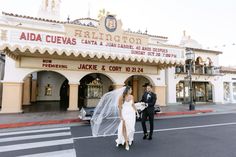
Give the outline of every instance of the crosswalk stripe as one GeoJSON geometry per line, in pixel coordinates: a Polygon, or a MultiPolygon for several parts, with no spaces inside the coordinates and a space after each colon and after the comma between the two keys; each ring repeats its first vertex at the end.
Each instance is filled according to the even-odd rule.
{"type": "Polygon", "coordinates": [[[59,131],[66,130],[67,131],[71,129],[68,127],[64,128],[58,128],[48,129],[34,130],[23,131],[13,132],[4,133],[0,133],[0,138],[2,136],[13,135],[17,135],[29,133],[37,133],[44,132],[55,131],[59,131]]]}
{"type": "Polygon", "coordinates": [[[24,136],[14,137],[0,138],[0,142],[5,142],[16,141],[30,139],[36,139],[41,138],[54,137],[63,136],[67,136],[71,135],[71,132],[63,132],[59,133],[50,133],[46,134],[32,135],[24,136]]]}
{"type": "Polygon", "coordinates": [[[56,151],[45,153],[35,154],[20,156],[18,157],[76,157],[76,153],[74,149],[67,149],[69,150],[56,151]]]}
{"type": "Polygon", "coordinates": [[[5,146],[0,146],[0,152],[14,151],[17,150],[30,149],[32,148],[45,147],[59,145],[67,144],[71,144],[73,143],[73,139],[69,138],[71,139],[56,140],[52,141],[36,142],[32,143],[20,144],[5,146]]]}

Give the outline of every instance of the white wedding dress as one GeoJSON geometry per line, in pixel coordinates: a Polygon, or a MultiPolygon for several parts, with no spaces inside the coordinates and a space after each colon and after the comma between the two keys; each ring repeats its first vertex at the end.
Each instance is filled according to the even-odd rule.
{"type": "MultiPolygon", "coordinates": [[[[128,138],[129,144],[130,145],[131,145],[134,138],[135,127],[136,117],[134,108],[132,106],[133,101],[131,99],[129,102],[125,101],[122,106],[122,115],[125,122],[126,130],[128,138]]],[[[121,121],[118,127],[118,138],[116,140],[117,145],[121,144],[124,145],[125,141],[125,139],[123,135],[122,127],[123,125],[123,121],[121,121]]]]}

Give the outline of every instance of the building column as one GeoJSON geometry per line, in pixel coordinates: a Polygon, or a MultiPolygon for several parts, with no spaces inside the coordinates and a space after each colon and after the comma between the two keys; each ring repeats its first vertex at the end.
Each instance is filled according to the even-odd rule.
{"type": "Polygon", "coordinates": [[[206,74],[205,67],[205,65],[203,65],[202,68],[202,74],[206,74]]]}
{"type": "Polygon", "coordinates": [[[166,86],[154,86],[153,88],[153,92],[157,95],[157,99],[156,104],[160,105],[161,106],[166,106],[166,86]]]}
{"type": "Polygon", "coordinates": [[[78,105],[78,100],[79,88],[79,84],[69,84],[69,106],[68,111],[74,111],[79,110],[78,105]]]}
{"type": "Polygon", "coordinates": [[[31,84],[32,76],[28,76],[24,81],[23,86],[23,105],[30,105],[31,104],[30,99],[31,101],[31,84]]]}
{"type": "Polygon", "coordinates": [[[3,87],[2,104],[2,108],[0,113],[21,113],[22,111],[22,89],[23,83],[21,82],[3,82],[3,87]]]}
{"type": "Polygon", "coordinates": [[[194,61],[192,64],[193,69],[192,72],[192,73],[196,73],[196,66],[194,61]]]}
{"type": "Polygon", "coordinates": [[[0,105],[2,104],[2,100],[1,102],[2,98],[2,83],[0,81],[0,105]]]}
{"type": "Polygon", "coordinates": [[[31,92],[31,102],[36,102],[37,96],[37,80],[32,79],[31,92]]]}
{"type": "Polygon", "coordinates": [[[233,103],[234,102],[233,93],[233,83],[231,82],[229,83],[230,95],[230,102],[233,103]]]}
{"type": "Polygon", "coordinates": [[[37,72],[33,73],[30,75],[32,76],[31,83],[31,102],[36,102],[37,100],[38,89],[37,88],[37,72]]]}
{"type": "Polygon", "coordinates": [[[133,90],[132,94],[133,92],[134,102],[136,102],[138,101],[138,79],[137,78],[133,78],[133,90]]]}

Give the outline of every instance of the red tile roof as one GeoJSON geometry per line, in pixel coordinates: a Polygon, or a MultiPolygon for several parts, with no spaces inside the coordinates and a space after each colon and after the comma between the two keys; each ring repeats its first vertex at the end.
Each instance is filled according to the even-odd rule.
{"type": "Polygon", "coordinates": [[[236,73],[236,68],[232,67],[223,67],[223,65],[220,69],[220,72],[223,73],[236,73]]]}
{"type": "Polygon", "coordinates": [[[209,50],[206,49],[194,48],[187,47],[185,48],[190,49],[194,51],[201,51],[213,53],[219,54],[223,54],[222,53],[221,51],[209,50]]]}
{"type": "Polygon", "coordinates": [[[29,19],[41,21],[48,22],[59,23],[64,24],[62,23],[67,23],[65,22],[55,20],[53,20],[42,18],[33,17],[29,16],[21,15],[10,13],[2,12],[3,15],[12,16],[16,17],[29,19]]]}
{"type": "MultiPolygon", "coordinates": [[[[10,13],[2,12],[3,15],[16,17],[28,19],[42,21],[47,22],[58,23],[63,24],[68,23],[64,21],[60,21],[48,19],[38,17],[34,17],[30,16],[22,15],[10,13]]],[[[164,39],[168,39],[168,37],[153,35],[143,33],[133,32],[129,32],[132,33],[146,35],[150,36],[151,37],[161,38],[164,39]]],[[[98,22],[98,20],[90,18],[81,18],[77,19],[78,20],[93,20],[97,22],[98,22]]],[[[77,20],[74,20],[71,22],[69,23],[74,24],[73,21],[75,21],[77,20]]],[[[81,25],[83,25],[82,23],[81,25]]]]}

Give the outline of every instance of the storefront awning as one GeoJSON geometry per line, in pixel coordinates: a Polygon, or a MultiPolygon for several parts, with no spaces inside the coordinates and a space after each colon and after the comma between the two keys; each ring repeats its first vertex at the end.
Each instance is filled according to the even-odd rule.
{"type": "Polygon", "coordinates": [[[55,55],[58,56],[63,56],[77,58],[75,57],[82,58],[88,58],[93,59],[93,58],[109,60],[130,62],[139,62],[153,64],[165,65],[169,67],[172,66],[185,64],[185,60],[181,58],[169,57],[156,57],[144,55],[133,55],[121,53],[112,53],[93,51],[80,51],[64,49],[55,48],[39,47],[22,46],[18,45],[17,45],[4,44],[0,46],[0,50],[4,51],[7,55],[15,59],[19,58],[21,56],[26,56],[30,55],[31,56],[33,55],[38,56],[36,55],[43,57],[55,55]]]}

